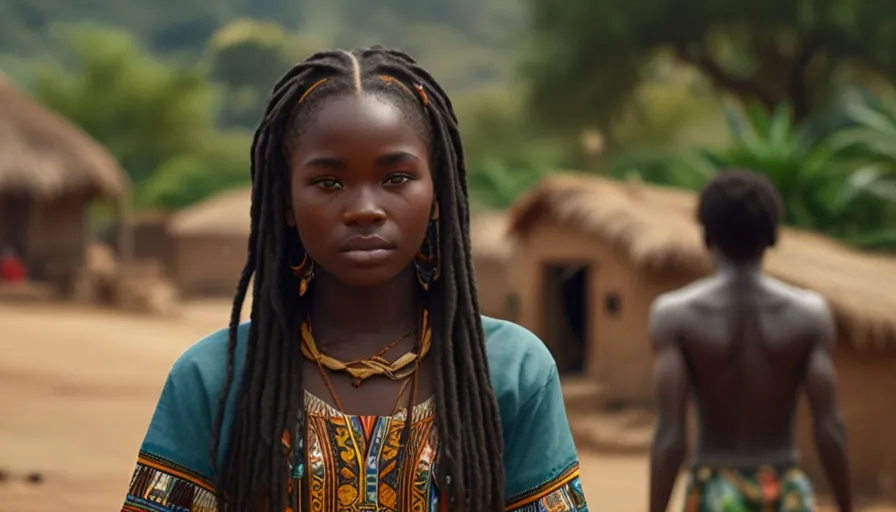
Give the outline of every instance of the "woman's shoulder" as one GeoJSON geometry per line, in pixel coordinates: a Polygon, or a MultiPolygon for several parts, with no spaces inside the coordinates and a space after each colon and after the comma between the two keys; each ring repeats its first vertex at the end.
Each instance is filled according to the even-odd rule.
{"type": "Polygon", "coordinates": [[[520,406],[539,393],[550,383],[558,378],[555,360],[546,346],[536,335],[524,327],[509,321],[483,316],[482,323],[484,332],[492,386],[504,418],[514,417],[520,406]]]}
{"type": "MultiPolygon", "coordinates": [[[[200,481],[207,482],[213,474],[208,455],[214,423],[220,400],[220,394],[226,382],[229,332],[226,328],[207,335],[186,349],[175,361],[168,375],[148,430],[141,448],[141,457],[150,460],[147,464],[172,468],[184,474],[192,474],[200,481]]],[[[237,358],[234,363],[234,375],[239,375],[249,324],[243,324],[238,330],[237,358]]]]}
{"type": "MultiPolygon", "coordinates": [[[[216,399],[225,383],[227,367],[227,357],[229,341],[229,328],[222,328],[203,337],[188,347],[177,359],[174,363],[169,374],[169,378],[175,385],[180,384],[201,387],[204,392],[216,399]]],[[[242,366],[249,325],[249,321],[238,325],[237,336],[237,347],[234,365],[235,375],[239,375],[238,368],[242,366]]]]}

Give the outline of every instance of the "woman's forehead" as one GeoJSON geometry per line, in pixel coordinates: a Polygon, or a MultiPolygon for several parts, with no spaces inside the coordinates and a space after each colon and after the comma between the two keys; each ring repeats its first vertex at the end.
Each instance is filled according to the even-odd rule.
{"type": "Polygon", "coordinates": [[[356,96],[351,95],[332,99],[325,104],[310,118],[297,140],[293,152],[293,163],[301,166],[305,160],[322,157],[346,159],[379,158],[382,153],[402,152],[411,154],[421,160],[428,160],[429,146],[421,135],[419,127],[410,122],[406,114],[386,98],[370,95],[356,96]]]}
{"type": "Polygon", "coordinates": [[[409,120],[409,116],[395,101],[377,94],[363,94],[359,96],[353,95],[345,95],[326,101],[308,121],[307,130],[312,130],[317,132],[332,133],[370,129],[385,129],[393,131],[406,131],[416,135],[417,130],[409,120]]]}

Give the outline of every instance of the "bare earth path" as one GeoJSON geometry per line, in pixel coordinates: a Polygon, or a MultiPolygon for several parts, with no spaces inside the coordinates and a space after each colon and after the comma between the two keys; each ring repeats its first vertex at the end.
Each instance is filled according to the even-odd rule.
{"type": "MultiPolygon", "coordinates": [[[[163,320],[104,311],[56,306],[15,306],[0,303],[0,469],[6,476],[0,484],[0,512],[94,511],[119,511],[138,447],[165,377],[173,361],[193,341],[226,323],[230,304],[224,301],[187,304],[182,318],[163,320]],[[26,474],[39,471],[45,480],[40,484],[25,483],[26,474]]],[[[647,463],[643,457],[615,457],[582,453],[583,482],[592,511],[637,512],[646,510],[647,463]]],[[[892,508],[876,512],[894,512],[892,508]]]]}

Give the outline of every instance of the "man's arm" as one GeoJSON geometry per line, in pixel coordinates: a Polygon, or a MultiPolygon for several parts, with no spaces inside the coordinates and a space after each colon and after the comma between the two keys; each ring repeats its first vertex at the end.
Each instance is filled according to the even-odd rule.
{"type": "Polygon", "coordinates": [[[678,473],[686,455],[687,448],[686,427],[686,411],[690,387],[685,360],[678,344],[676,324],[677,319],[676,308],[668,298],[661,296],[653,304],[650,314],[650,336],[655,355],[653,380],[658,411],[658,419],[651,448],[650,475],[650,512],[666,512],[678,473]]]}
{"type": "Polygon", "coordinates": [[[812,412],[816,446],[827,477],[837,500],[840,512],[852,512],[852,500],[845,427],[840,412],[836,396],[836,372],[831,357],[831,352],[836,342],[836,330],[832,316],[825,300],[816,296],[814,307],[818,335],[808,359],[805,380],[805,386],[812,412]]]}

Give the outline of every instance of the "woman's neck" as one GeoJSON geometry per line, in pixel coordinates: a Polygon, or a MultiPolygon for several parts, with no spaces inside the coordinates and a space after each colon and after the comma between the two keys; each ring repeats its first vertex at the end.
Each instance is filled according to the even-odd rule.
{"type": "Polygon", "coordinates": [[[386,338],[395,337],[413,328],[419,320],[419,298],[416,285],[416,276],[412,266],[394,279],[380,286],[360,288],[348,286],[323,271],[319,271],[315,278],[312,294],[311,320],[317,340],[352,340],[361,341],[367,338],[386,338]]]}

